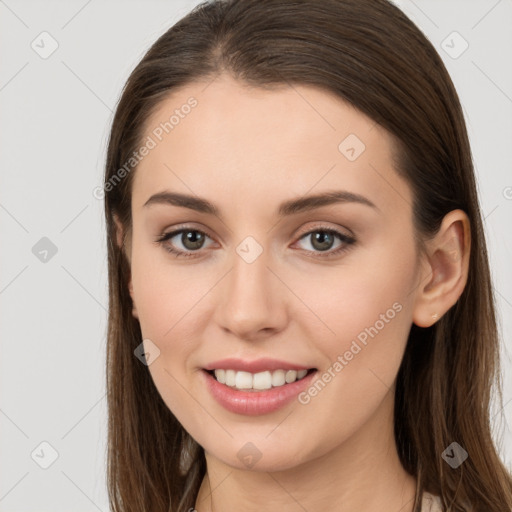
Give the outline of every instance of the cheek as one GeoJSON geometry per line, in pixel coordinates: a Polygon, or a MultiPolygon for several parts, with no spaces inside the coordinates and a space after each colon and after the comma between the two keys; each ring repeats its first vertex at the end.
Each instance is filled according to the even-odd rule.
{"type": "MultiPolygon", "coordinates": [[[[320,336],[311,329],[308,334],[309,338],[315,340],[315,348],[323,354],[325,363],[319,372],[317,378],[299,399],[304,417],[315,418],[316,424],[325,426],[319,444],[309,446],[312,452],[321,453],[328,452],[334,443],[355,435],[380,409],[383,404],[392,400],[395,379],[403,356],[411,324],[412,308],[410,292],[414,276],[414,257],[412,253],[398,258],[387,258],[384,251],[379,254],[381,264],[371,267],[351,268],[351,272],[339,274],[338,283],[324,289],[324,303],[316,301],[315,311],[321,312],[321,317],[334,333],[327,333],[320,336]]],[[[283,432],[283,443],[287,432],[283,432]]]]}
{"type": "Polygon", "coordinates": [[[325,381],[336,383],[328,386],[333,393],[331,400],[341,400],[355,409],[361,409],[361,413],[370,412],[372,400],[380,400],[393,383],[402,359],[411,325],[414,296],[412,292],[416,275],[416,257],[413,245],[406,245],[398,254],[393,243],[367,253],[361,253],[357,264],[340,267],[335,273],[331,268],[313,284],[311,279],[303,280],[304,287],[296,293],[307,298],[307,303],[329,329],[322,329],[323,335],[309,327],[308,338],[314,340],[316,347],[325,357],[325,381]],[[307,286],[311,292],[307,296],[307,286]]]}
{"type": "Polygon", "coordinates": [[[182,329],[190,319],[186,314],[194,315],[194,308],[204,291],[205,283],[192,278],[193,274],[177,264],[173,264],[164,249],[134,243],[133,247],[131,268],[134,299],[143,335],[149,338],[164,340],[172,337],[176,329],[182,329]]]}
{"type": "Polygon", "coordinates": [[[220,276],[212,270],[203,267],[173,262],[164,249],[141,245],[133,245],[131,269],[134,299],[143,339],[149,339],[159,348],[159,356],[149,368],[157,388],[164,394],[167,405],[176,413],[182,405],[175,400],[185,392],[180,385],[190,378],[190,373],[196,369],[197,362],[195,355],[200,349],[211,311],[211,303],[206,295],[213,289],[220,276]]]}
{"type": "Polygon", "coordinates": [[[409,327],[410,316],[408,312],[413,302],[414,296],[413,290],[417,273],[416,256],[413,244],[398,238],[380,246],[375,244],[350,256],[337,267],[319,268],[312,277],[306,274],[294,277],[294,289],[331,332],[331,336],[321,336],[325,341],[325,352],[332,354],[341,350],[349,350],[351,341],[358,337],[364,343],[365,337],[369,337],[368,330],[374,333],[376,328],[383,337],[389,336],[391,343],[404,341],[403,337],[397,338],[404,326],[409,327]],[[399,252],[395,247],[403,247],[399,252]]]}
{"type": "Polygon", "coordinates": [[[140,247],[136,248],[135,243],[132,255],[132,279],[135,303],[143,339],[150,340],[158,347],[159,353],[148,368],[156,388],[169,409],[181,420],[188,418],[187,424],[201,423],[203,411],[193,409],[194,400],[190,399],[187,380],[189,378],[187,365],[199,342],[197,318],[202,318],[201,299],[209,285],[197,279],[191,279],[192,273],[183,271],[183,267],[169,263],[166,252],[160,256],[157,251],[140,247]]]}

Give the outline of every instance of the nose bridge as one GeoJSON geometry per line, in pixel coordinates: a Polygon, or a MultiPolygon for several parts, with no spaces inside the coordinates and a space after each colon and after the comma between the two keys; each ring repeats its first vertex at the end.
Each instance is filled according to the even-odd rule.
{"type": "Polygon", "coordinates": [[[264,293],[269,284],[269,272],[268,268],[269,260],[269,249],[258,242],[253,236],[248,236],[236,247],[233,262],[232,278],[234,287],[231,291],[246,295],[253,295],[256,293],[264,293]]]}
{"type": "Polygon", "coordinates": [[[272,265],[271,258],[271,251],[252,236],[247,236],[236,246],[232,259],[232,267],[227,278],[227,284],[224,290],[225,295],[219,303],[218,310],[218,320],[221,326],[241,337],[254,337],[260,330],[281,329],[286,317],[284,299],[276,278],[268,267],[272,265]]]}

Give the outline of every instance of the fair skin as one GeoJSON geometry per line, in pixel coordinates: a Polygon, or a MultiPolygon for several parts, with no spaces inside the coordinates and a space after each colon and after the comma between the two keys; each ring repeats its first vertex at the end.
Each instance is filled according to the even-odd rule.
{"type": "MultiPolygon", "coordinates": [[[[144,339],[149,339],[160,349],[160,356],[148,367],[160,395],[184,427],[204,449],[208,468],[195,504],[197,512],[253,511],[412,512],[416,481],[401,467],[392,433],[395,381],[412,323],[428,328],[454,305],[466,285],[469,256],[469,221],[460,209],[447,214],[436,237],[427,241],[427,255],[417,254],[413,233],[411,188],[393,169],[390,136],[379,125],[330,93],[308,86],[284,86],[277,90],[252,89],[223,74],[210,83],[194,83],[173,92],[158,107],[147,124],[146,136],[193,95],[199,103],[142,161],[135,172],[132,193],[132,229],[127,238],[127,253],[131,266],[130,292],[133,300],[133,315],[139,320],[144,339]],[[209,395],[200,372],[207,363],[230,356],[248,360],[269,357],[313,367],[322,375],[353,342],[397,302],[402,308],[322,390],[305,405],[296,400],[270,414],[246,416],[226,410],[209,395]],[[354,202],[339,202],[279,218],[276,210],[283,201],[341,189],[364,197],[376,207],[354,202]],[[143,206],[153,194],[170,191],[202,197],[219,207],[219,216],[161,202],[143,206]],[[181,234],[159,244],[155,239],[182,226],[208,234],[193,258],[177,258],[164,247],[194,253],[194,244],[184,245],[181,234]],[[320,228],[336,230],[357,240],[332,258],[324,256],[346,243],[334,236],[331,248],[322,251],[309,233],[323,232],[320,228]],[[367,148],[352,162],[337,147],[350,134],[355,134],[367,148]],[[250,235],[264,251],[249,265],[236,251],[238,245],[250,235]],[[262,456],[251,469],[236,455],[250,441],[262,456]]],[[[118,244],[124,234],[119,223],[118,244]]]]}

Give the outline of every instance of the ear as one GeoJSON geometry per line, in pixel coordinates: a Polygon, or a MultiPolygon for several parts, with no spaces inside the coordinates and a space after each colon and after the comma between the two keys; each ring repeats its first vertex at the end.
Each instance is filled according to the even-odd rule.
{"type": "Polygon", "coordinates": [[[471,242],[470,223],[466,213],[460,209],[451,211],[444,217],[439,230],[433,239],[426,241],[427,253],[424,257],[422,279],[416,293],[413,315],[413,322],[420,327],[430,327],[455,304],[464,290],[467,280],[469,264],[471,242]]]}
{"type": "MultiPolygon", "coordinates": [[[[128,243],[128,248],[125,244],[125,232],[124,227],[117,214],[113,214],[113,218],[115,226],[116,236],[116,242],[121,251],[125,253],[129,264],[131,265],[131,259],[130,255],[131,245],[132,244],[128,243]]],[[[130,276],[128,286],[129,291],[132,301],[133,306],[132,311],[133,316],[138,319],[138,315],[137,310],[135,304],[131,272],[130,271],[130,276]]]]}

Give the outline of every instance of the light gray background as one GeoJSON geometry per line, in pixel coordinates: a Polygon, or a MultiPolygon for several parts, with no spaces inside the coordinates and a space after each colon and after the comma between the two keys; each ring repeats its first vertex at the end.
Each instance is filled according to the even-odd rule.
{"type": "MultiPolygon", "coordinates": [[[[199,2],[193,1],[42,1],[0,0],[0,42],[2,65],[0,70],[1,142],[0,224],[1,228],[0,295],[1,318],[0,417],[0,511],[108,511],[104,481],[106,420],[104,368],[107,292],[106,259],[102,202],[93,197],[93,189],[101,184],[106,143],[112,114],[126,77],[155,39],[199,2]],[[39,242],[47,236],[58,252],[44,254],[48,241],[39,242]],[[45,59],[39,55],[50,50],[54,39],[59,47],[45,59]],[[41,466],[51,462],[54,449],[59,457],[45,470],[41,466]]],[[[417,23],[440,52],[457,87],[467,119],[480,190],[502,332],[505,412],[495,410],[496,440],[507,466],[512,467],[512,403],[511,341],[512,327],[512,230],[512,30],[512,0],[405,0],[395,2],[417,23]],[[459,56],[466,40],[470,47],[459,56]]]]}

